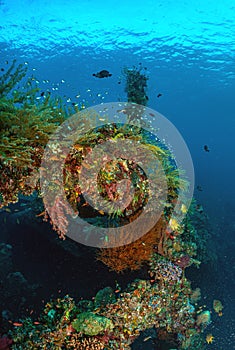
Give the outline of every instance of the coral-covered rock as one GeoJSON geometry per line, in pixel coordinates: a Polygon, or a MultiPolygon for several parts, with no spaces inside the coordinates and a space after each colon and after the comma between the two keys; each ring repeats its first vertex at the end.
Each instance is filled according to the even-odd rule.
{"type": "Polygon", "coordinates": [[[86,312],[79,314],[76,320],[72,323],[72,327],[78,332],[81,332],[87,335],[91,336],[103,333],[105,331],[110,331],[112,330],[114,326],[112,322],[112,321],[105,317],[101,316],[99,316],[91,312],[86,312]]]}

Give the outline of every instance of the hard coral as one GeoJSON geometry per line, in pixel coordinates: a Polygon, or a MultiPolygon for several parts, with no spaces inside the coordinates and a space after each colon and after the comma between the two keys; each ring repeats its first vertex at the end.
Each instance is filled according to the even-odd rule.
{"type": "Polygon", "coordinates": [[[95,337],[92,337],[82,338],[78,336],[78,333],[75,333],[67,342],[67,349],[74,349],[85,350],[89,349],[90,350],[102,350],[105,348],[105,344],[101,341],[95,337]]]}

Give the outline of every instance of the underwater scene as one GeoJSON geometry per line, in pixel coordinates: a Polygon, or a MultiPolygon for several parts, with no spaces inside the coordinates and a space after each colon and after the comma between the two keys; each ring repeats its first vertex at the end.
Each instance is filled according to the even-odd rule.
{"type": "Polygon", "coordinates": [[[93,0],[69,1],[1,0],[0,5],[0,350],[76,350],[230,350],[235,349],[235,287],[234,283],[235,177],[234,144],[235,122],[235,2],[231,0],[205,1],[138,0],[97,2],[93,0]]]}

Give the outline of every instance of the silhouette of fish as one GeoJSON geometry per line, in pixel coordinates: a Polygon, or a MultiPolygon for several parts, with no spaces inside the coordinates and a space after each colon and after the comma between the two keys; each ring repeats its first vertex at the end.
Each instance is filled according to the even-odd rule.
{"type": "Polygon", "coordinates": [[[92,75],[98,78],[103,78],[107,77],[106,78],[111,76],[113,75],[108,72],[110,71],[104,70],[99,71],[101,72],[95,73],[92,75]]]}
{"type": "Polygon", "coordinates": [[[207,153],[208,152],[210,151],[207,145],[204,145],[204,149],[207,153]]]}

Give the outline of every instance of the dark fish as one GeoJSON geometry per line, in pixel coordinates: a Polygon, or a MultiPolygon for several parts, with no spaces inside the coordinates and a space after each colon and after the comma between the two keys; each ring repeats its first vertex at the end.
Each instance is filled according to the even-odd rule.
{"type": "Polygon", "coordinates": [[[199,191],[202,191],[202,187],[199,185],[195,188],[199,191]]]}
{"type": "Polygon", "coordinates": [[[44,92],[45,91],[41,92],[40,96],[43,97],[44,96],[44,92]]]}
{"type": "Polygon", "coordinates": [[[204,145],[204,149],[207,153],[208,152],[210,151],[207,145],[204,145]]]}
{"type": "Polygon", "coordinates": [[[1,68],[2,73],[4,70],[4,68],[1,68]]]}
{"type": "Polygon", "coordinates": [[[160,92],[157,96],[157,98],[161,97],[162,95],[160,92]]]}
{"type": "Polygon", "coordinates": [[[103,78],[107,77],[106,78],[111,76],[113,75],[108,72],[110,71],[104,70],[99,71],[101,72],[95,73],[92,75],[98,78],[103,78]]]}

